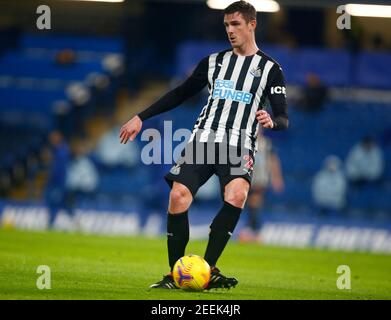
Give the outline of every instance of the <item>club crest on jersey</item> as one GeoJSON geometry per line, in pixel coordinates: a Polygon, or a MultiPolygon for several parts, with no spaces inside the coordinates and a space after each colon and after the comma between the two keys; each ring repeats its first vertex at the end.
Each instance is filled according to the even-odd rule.
{"type": "Polygon", "coordinates": [[[178,175],[180,173],[180,169],[181,169],[179,164],[175,164],[170,170],[170,173],[174,175],[178,175]]]}
{"type": "Polygon", "coordinates": [[[260,67],[256,68],[252,68],[254,69],[250,70],[250,74],[255,77],[261,77],[262,74],[261,69],[260,67]]]}
{"type": "Polygon", "coordinates": [[[236,85],[234,81],[230,80],[216,79],[214,84],[214,88],[212,96],[213,99],[220,99],[231,100],[244,103],[246,104],[250,104],[253,96],[252,93],[247,92],[245,91],[235,90],[236,85]]]}

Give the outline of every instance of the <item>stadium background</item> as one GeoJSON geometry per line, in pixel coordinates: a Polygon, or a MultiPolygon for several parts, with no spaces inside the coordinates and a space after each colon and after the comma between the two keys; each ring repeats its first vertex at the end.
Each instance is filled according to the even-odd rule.
{"type": "MultiPolygon", "coordinates": [[[[92,161],[98,173],[97,185],[89,191],[74,192],[71,204],[67,202],[64,209],[72,209],[73,217],[60,210],[55,225],[58,230],[72,230],[74,221],[83,233],[159,236],[164,233],[167,202],[169,190],[162,177],[171,165],[146,165],[141,162],[140,151],[147,144],[138,137],[136,143],[119,146],[118,134],[120,125],[147,106],[188,74],[197,62],[208,53],[228,47],[220,11],[209,9],[203,1],[128,1],[117,3],[78,1],[46,1],[51,10],[51,30],[38,30],[36,26],[38,1],[6,1],[2,0],[0,16],[0,155],[0,211],[3,228],[43,230],[47,228],[48,206],[45,194],[51,168],[48,135],[53,129],[62,131],[69,145],[92,161]],[[112,149],[124,148],[128,154],[126,160],[103,161],[98,150],[104,136],[113,143],[112,149]]],[[[391,154],[390,143],[391,109],[391,56],[390,19],[352,17],[352,29],[343,31],[336,28],[338,1],[288,1],[278,1],[282,7],[278,13],[259,13],[257,36],[259,47],[280,62],[284,69],[288,86],[290,126],[289,131],[268,133],[280,158],[286,187],[282,194],[267,193],[263,216],[262,240],[266,244],[303,247],[312,246],[391,253],[391,154]],[[345,211],[319,217],[311,195],[311,182],[326,157],[332,153],[344,161],[352,145],[368,134],[374,137],[384,152],[386,165],[383,177],[379,183],[348,191],[348,205],[345,211]],[[329,98],[320,112],[301,111],[298,98],[309,72],[316,72],[330,90],[329,98]]],[[[211,185],[195,202],[190,214],[191,238],[206,238],[208,231],[208,224],[220,205],[220,198],[211,185]]],[[[174,110],[146,121],[142,129],[157,128],[163,133],[164,121],[173,120],[173,129],[185,128],[191,129],[203,103],[204,93],[174,110]]],[[[235,238],[246,223],[243,217],[235,233],[235,238]]]]}

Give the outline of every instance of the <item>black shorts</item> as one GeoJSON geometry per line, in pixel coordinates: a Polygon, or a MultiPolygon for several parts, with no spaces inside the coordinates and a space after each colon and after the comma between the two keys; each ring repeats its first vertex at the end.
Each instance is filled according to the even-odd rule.
{"type": "Polygon", "coordinates": [[[242,147],[236,147],[230,146],[225,143],[210,143],[193,141],[188,143],[182,152],[180,157],[170,171],[164,176],[171,189],[174,181],[178,182],[186,186],[190,191],[194,199],[199,188],[215,173],[219,178],[221,195],[223,199],[224,191],[224,187],[231,181],[236,178],[243,178],[251,184],[254,162],[253,151],[242,147]]]}

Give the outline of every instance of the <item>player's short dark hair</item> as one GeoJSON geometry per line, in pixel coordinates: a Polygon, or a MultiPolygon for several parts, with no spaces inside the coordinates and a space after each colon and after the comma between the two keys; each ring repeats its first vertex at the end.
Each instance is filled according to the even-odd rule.
{"type": "Polygon", "coordinates": [[[253,5],[245,1],[236,1],[228,6],[228,7],[224,9],[223,14],[226,15],[232,14],[236,12],[240,12],[247,23],[251,21],[252,20],[256,20],[256,10],[253,5]]]}

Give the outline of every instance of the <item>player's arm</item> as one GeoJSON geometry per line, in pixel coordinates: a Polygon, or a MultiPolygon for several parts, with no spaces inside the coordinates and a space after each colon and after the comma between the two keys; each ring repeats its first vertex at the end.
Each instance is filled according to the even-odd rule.
{"type": "Polygon", "coordinates": [[[287,129],[289,124],[287,111],[286,92],[286,88],[284,76],[282,71],[280,67],[276,64],[272,68],[268,83],[266,87],[267,93],[267,98],[269,99],[272,110],[273,115],[272,116],[265,110],[259,110],[256,114],[258,122],[265,128],[269,128],[275,130],[282,130],[287,129]]]}
{"type": "Polygon", "coordinates": [[[174,89],[168,92],[149,107],[131,119],[121,128],[120,135],[120,143],[126,143],[129,139],[133,141],[141,129],[143,121],[157,115],[168,111],[180,105],[187,99],[191,97],[200,91],[206,86],[208,79],[208,57],[206,57],[198,64],[190,77],[186,79],[183,83],[174,89]]]}

